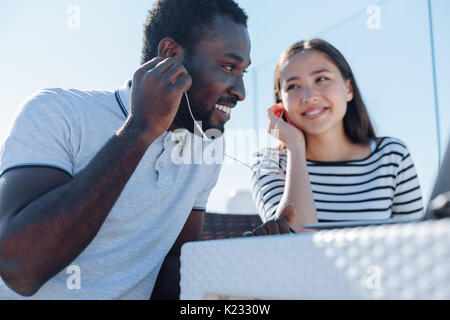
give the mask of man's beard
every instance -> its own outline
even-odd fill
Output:
[[[183,94],[178,110],[174,119],[174,123],[177,128],[184,128],[193,133],[196,129],[195,128],[194,120],[191,115],[188,108],[188,104],[185,95]],[[197,108],[192,103],[190,98],[190,104],[192,113],[195,119],[195,121],[200,122],[203,131],[205,132],[210,129],[216,129],[223,133],[224,131],[224,125],[214,126],[211,122],[211,117],[215,109],[215,107],[208,111],[203,111],[203,108]]]

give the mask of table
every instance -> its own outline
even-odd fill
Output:
[[[443,219],[409,223],[326,230],[299,234],[202,241],[187,243],[182,247],[181,258],[181,290],[180,299],[227,299],[232,298],[255,299],[450,299],[450,219]]]

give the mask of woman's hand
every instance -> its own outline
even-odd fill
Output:
[[[292,233],[292,229],[290,226],[295,218],[296,212],[294,205],[288,205],[283,210],[278,218],[270,220],[263,224],[250,231],[245,232],[243,235],[245,237],[252,236],[271,235]]]
[[[300,142],[302,146],[305,146],[305,139],[304,135],[302,131],[292,124],[280,119],[282,112],[286,113],[282,104],[275,104],[267,110],[268,116],[268,132],[273,136],[288,146],[294,143],[298,143]]]

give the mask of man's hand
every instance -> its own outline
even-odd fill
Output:
[[[292,205],[288,205],[281,213],[279,218],[270,220],[263,224],[250,231],[245,232],[242,236],[256,236],[267,235],[282,234],[291,233],[290,223],[292,223],[296,214],[295,207]]]
[[[133,79],[131,93],[131,115],[139,125],[143,125],[146,129],[151,131],[155,136],[159,136],[168,130],[174,119],[178,109],[183,93],[189,89],[192,83],[192,79],[183,65],[172,58],[165,58],[157,57],[142,65],[135,73]]]

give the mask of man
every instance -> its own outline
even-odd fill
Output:
[[[116,93],[110,92],[52,89],[42,90],[26,103],[15,120],[13,128],[3,147],[0,159],[0,274],[5,284],[0,286],[0,298],[18,298],[25,296],[42,299],[149,299],[165,257],[176,256],[183,243],[197,239],[201,230],[207,198],[218,177],[220,164],[202,165],[175,164],[171,157],[175,150],[186,147],[172,132],[184,128],[194,133],[194,126],[184,94],[188,97],[194,118],[201,122],[205,131],[212,128],[222,131],[232,109],[245,98],[243,74],[250,64],[250,42],[246,26],[247,16],[233,0],[158,0],[150,12],[145,27],[142,65],[134,74],[132,81]]]

